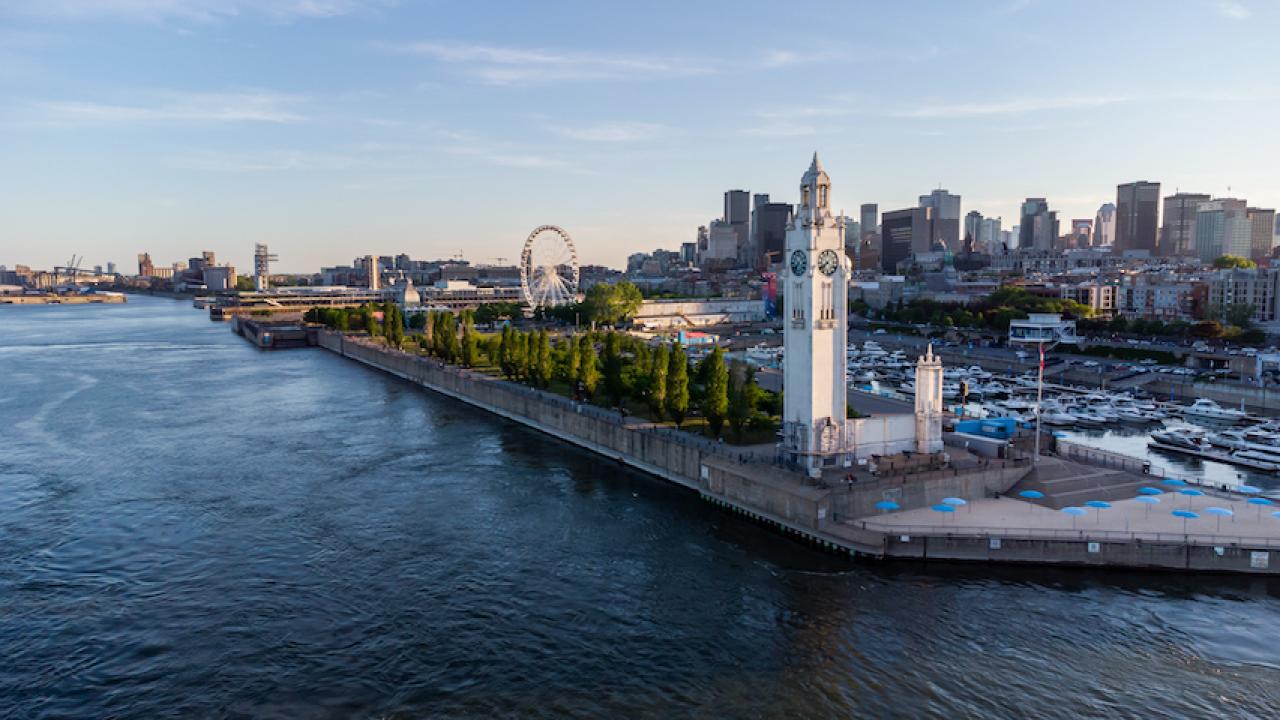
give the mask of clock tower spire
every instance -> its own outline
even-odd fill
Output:
[[[854,431],[847,415],[846,348],[847,303],[850,263],[844,251],[844,224],[831,213],[830,180],[815,152],[810,166],[801,179],[799,204],[786,234],[786,259],[787,267],[784,297],[787,317],[784,324],[784,401],[783,424],[784,446],[790,460],[811,473],[820,472],[822,467],[848,463],[854,454]]]

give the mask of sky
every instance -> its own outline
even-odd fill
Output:
[[[1266,208],[1280,204],[1280,54],[1280,0],[1038,0],[850,2],[421,2],[386,0],[0,0],[0,264],[48,267],[80,254],[88,266],[114,261],[130,272],[144,250],[161,266],[209,251],[247,271],[255,242],[269,243],[281,272],[311,272],[367,254],[408,253],[419,260],[459,255],[476,263],[514,262],[528,233],[539,224],[559,224],[571,234],[582,262],[621,266],[630,252],[677,248],[722,211],[722,192],[736,187],[791,202],[815,150],[832,180],[833,205],[854,217],[864,201],[888,210],[914,206],[919,195],[941,186],[962,196],[962,213],[974,209],[1013,225],[1023,197],[1043,195],[1062,220],[1093,217],[1100,203],[1114,201],[1116,184],[1145,178],[1175,189],[1241,197]]]

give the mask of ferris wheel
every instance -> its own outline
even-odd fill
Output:
[[[525,241],[521,256],[521,287],[523,298],[530,308],[558,306],[574,302],[579,284],[579,267],[575,248],[567,232],[557,226],[545,225],[535,229]]]

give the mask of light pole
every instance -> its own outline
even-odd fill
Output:
[[[1035,410],[1036,420],[1034,450],[1033,464],[1038,464],[1040,454],[1041,432],[1041,406],[1043,394],[1044,367],[1045,365],[1045,341],[1042,336],[1038,341],[1039,355],[1039,367],[1038,376],[1037,399]],[[1058,343],[1051,343],[1050,349]]]

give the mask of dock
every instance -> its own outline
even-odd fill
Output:
[[[1158,483],[1160,478],[1142,474],[1145,464],[1132,458],[1132,468],[1098,468],[1047,456],[1035,468],[1026,460],[985,460],[896,477],[870,477],[864,472],[849,472],[847,484],[833,476],[815,480],[773,462],[765,455],[629,418],[613,411],[411,353],[391,349],[367,337],[312,328],[314,345],[696,492],[705,500],[790,537],[845,556],[884,560],[1007,563],[1280,575],[1280,521],[1266,507],[1248,504],[1244,497],[1207,488],[1196,498],[1168,492],[1151,508],[1133,499],[1142,484]],[[1067,502],[1084,504],[1085,498],[1109,502],[1111,506],[1075,518],[1056,509]],[[1009,496],[1037,481],[1049,490],[1044,501],[1031,502]],[[954,496],[967,502],[952,513],[939,513],[931,508]],[[882,501],[894,501],[901,508],[882,514],[875,506]],[[1200,517],[1184,520],[1169,514],[1174,508],[1194,512]],[[1223,508],[1225,518],[1206,514],[1208,507]]]

